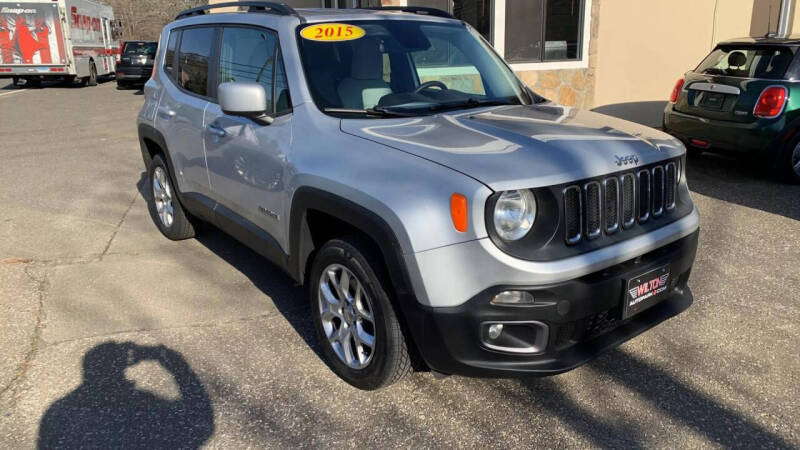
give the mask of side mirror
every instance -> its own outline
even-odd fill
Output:
[[[263,124],[268,125],[272,123],[274,119],[267,114],[267,96],[265,88],[261,84],[254,82],[227,82],[219,85],[218,90],[219,103],[223,113],[229,115],[246,117]]]

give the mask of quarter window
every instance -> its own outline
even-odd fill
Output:
[[[275,91],[276,105],[275,110],[276,114],[283,113],[291,109],[291,101],[288,84],[286,76],[285,69],[280,52],[279,51],[277,59],[278,65],[276,70],[275,85]]]
[[[190,28],[184,30],[180,45],[178,75],[177,81],[179,85],[188,91],[205,97],[208,93],[209,60],[211,56],[215,33],[215,28]]]
[[[274,33],[264,30],[249,28],[230,27],[224,29],[221,45],[219,83],[248,81],[259,83],[264,86],[267,93],[267,110],[272,112],[273,104],[273,86],[275,74],[275,63],[277,39]]]
[[[175,53],[177,48],[177,44],[181,33],[180,31],[174,31],[170,33],[170,35],[166,51],[164,63],[164,69],[167,74],[172,75],[175,58]]]

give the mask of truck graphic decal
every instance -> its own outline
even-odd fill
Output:
[[[21,4],[18,8],[0,8],[0,64],[64,64],[63,39],[55,5],[40,4],[30,5]]]

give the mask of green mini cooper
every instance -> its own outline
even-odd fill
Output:
[[[742,38],[719,43],[697,68],[689,72],[676,83],[664,113],[664,129],[684,142],[689,149],[703,149],[750,155],[771,166],[785,179],[794,183],[800,183],[800,72],[800,35],[786,38]]]

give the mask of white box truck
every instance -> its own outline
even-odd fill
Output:
[[[113,11],[111,7],[91,0],[28,0],[20,2],[0,0],[0,78],[13,78],[17,84],[24,80],[27,85],[38,85],[43,79],[58,78],[70,81],[79,80],[88,86],[97,85],[97,77],[115,73],[115,63],[119,45],[112,37]]]

